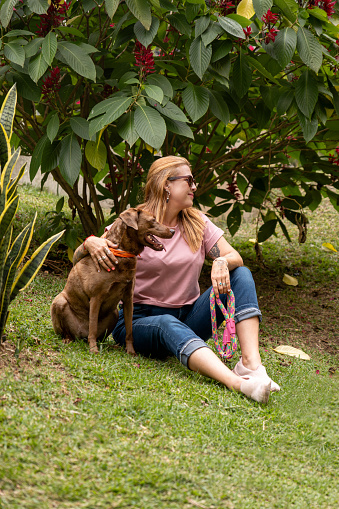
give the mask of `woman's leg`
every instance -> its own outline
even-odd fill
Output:
[[[261,318],[261,313],[258,306],[255,284],[251,273],[249,269],[245,267],[240,267],[230,272],[231,287],[235,296],[235,313],[236,331],[242,354],[242,358],[236,366],[234,372],[240,376],[255,376],[270,381],[265,369],[262,365],[259,350],[259,321]],[[206,341],[212,336],[210,305],[209,298],[210,288],[196,301],[184,322],[188,325]],[[220,326],[224,319],[223,315],[218,306],[216,306],[217,325]],[[276,391],[280,389],[278,385],[272,381],[272,390]],[[221,294],[220,297],[224,304],[226,304],[227,294]]]
[[[270,389],[270,383],[258,379],[254,381],[245,380],[232,372],[210,349],[205,342],[186,325],[173,315],[169,314],[150,316],[142,316],[138,309],[133,320],[133,334],[135,351],[144,355],[157,357],[167,355],[176,355],[182,364],[191,369],[220,382],[230,389],[240,391],[256,401],[264,403],[268,401]],[[119,321],[113,332],[113,337],[119,344],[124,345],[126,332],[122,313],[120,313]],[[166,312],[163,308],[160,312]]]
[[[255,401],[267,404],[271,389],[271,382],[257,378],[241,377],[235,374],[209,349],[201,348],[201,349],[194,351],[188,359],[188,366],[191,370],[218,381],[230,389],[232,389],[241,392]]]

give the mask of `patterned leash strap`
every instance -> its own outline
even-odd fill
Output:
[[[227,296],[227,304],[228,312],[219,297],[216,297],[212,287],[210,294],[210,305],[212,328],[212,334],[217,351],[222,359],[231,359],[237,348],[237,342],[234,317],[235,311],[235,298],[232,290]],[[216,302],[225,317],[226,325],[224,329],[222,347],[220,346],[218,338],[216,314]]]

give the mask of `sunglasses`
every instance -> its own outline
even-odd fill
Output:
[[[166,180],[171,181],[173,181],[181,179],[187,180],[186,181],[191,189],[193,186],[197,186],[197,184],[195,180],[192,175],[187,175],[189,176],[184,176],[170,177]]]

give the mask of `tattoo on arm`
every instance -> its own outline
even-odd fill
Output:
[[[220,257],[220,250],[218,246],[218,244],[215,244],[210,251],[209,251],[207,256],[213,260],[219,257]]]
[[[89,255],[88,251],[86,251],[82,243],[75,251],[73,255],[73,266],[74,266],[83,258],[88,255]]]

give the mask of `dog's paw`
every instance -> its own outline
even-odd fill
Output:
[[[130,355],[135,356],[137,355],[133,347],[133,346],[129,347],[126,347],[126,352]]]
[[[90,353],[94,354],[98,354],[99,352],[97,345],[90,346],[90,350],[89,348]]]

